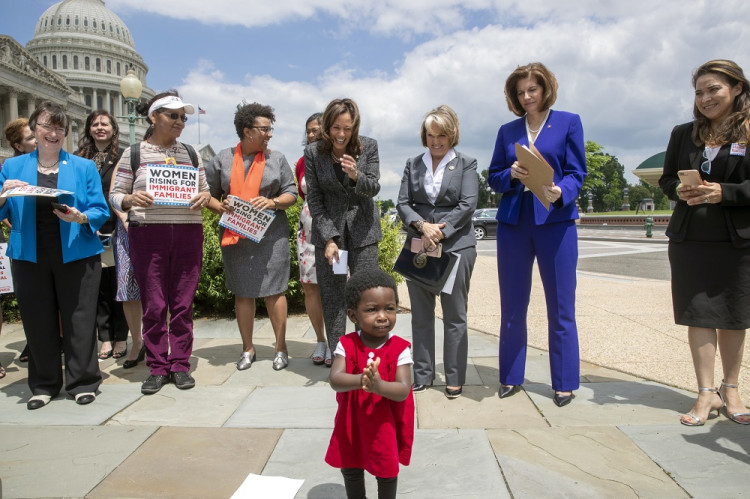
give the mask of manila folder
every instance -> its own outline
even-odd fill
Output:
[[[552,186],[553,182],[554,172],[552,168],[542,156],[540,152],[531,144],[532,149],[516,142],[515,151],[519,165],[528,171],[528,175],[523,184],[528,187],[544,206],[549,210],[549,202],[544,195],[543,185]]]

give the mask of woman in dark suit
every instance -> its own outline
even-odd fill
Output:
[[[99,254],[104,250],[96,233],[110,216],[102,190],[101,181],[94,162],[70,154],[61,149],[69,128],[69,121],[61,106],[44,100],[29,118],[29,125],[37,138],[37,151],[7,160],[0,173],[1,192],[25,185],[33,185],[72,192],[56,199],[47,197],[21,196],[0,199],[0,219],[10,218],[12,226],[7,254],[10,258],[16,296],[30,351],[28,381],[32,396],[26,407],[31,410],[45,406],[63,387],[62,363],[60,353],[60,326],[65,363],[65,389],[81,406],[94,401],[96,391],[102,380],[96,357],[97,343],[94,333],[101,266]],[[53,208],[52,201],[58,201],[62,205]]]
[[[104,360],[110,357],[121,358],[127,354],[127,342],[128,326],[125,316],[122,303],[115,300],[117,281],[112,248],[112,239],[117,217],[114,211],[110,211],[110,218],[99,230],[100,239],[105,243],[105,251],[102,255],[102,275],[100,283],[97,310],[97,327],[99,339],[102,343],[98,359]],[[88,115],[83,133],[78,145],[77,155],[94,161],[100,176],[105,199],[108,198],[112,176],[123,149],[119,147],[119,128],[114,118],[108,111],[101,109],[92,112]]]
[[[454,111],[444,104],[426,114],[421,127],[422,145],[427,148],[426,152],[408,160],[402,178],[397,207],[400,216],[407,228],[406,248],[411,248],[412,238],[421,238],[422,248],[428,252],[441,243],[443,251],[460,255],[455,281],[450,292],[440,294],[444,326],[444,344],[443,353],[446,381],[446,397],[453,399],[461,395],[466,373],[468,350],[468,330],[466,313],[471,275],[476,258],[476,244],[471,219],[476,208],[478,191],[477,161],[454,150],[459,141],[459,121]],[[415,282],[406,281],[412,307],[412,323],[414,370],[414,392],[420,392],[433,383],[435,373],[435,295]]]
[[[308,186],[307,200],[312,220],[312,242],[315,246],[316,272],[322,300],[324,320],[330,350],[334,352],[340,336],[345,333],[346,319],[344,292],[347,274],[334,274],[332,264],[339,261],[339,250],[346,250],[348,254],[348,268],[351,274],[363,268],[378,267],[378,243],[382,237],[379,214],[374,199],[380,189],[379,159],[377,142],[369,137],[359,136],[360,117],[356,103],[349,98],[332,100],[325,109],[322,119],[321,140],[307,146],[304,153],[305,175]]]
[[[541,63],[532,63],[514,70],[505,82],[505,94],[509,109],[520,118],[504,125],[499,130],[488,176],[489,185],[502,196],[498,211],[497,255],[501,300],[501,319],[499,355],[500,383],[499,397],[504,398],[517,392],[524,380],[527,340],[527,312],[530,296],[533,263],[536,257],[544,289],[548,312],[548,331],[552,385],[555,403],[562,408],[573,399],[573,391],[579,387],[579,352],[575,310],[576,269],[578,254],[575,220],[578,216],[576,204],[586,173],[586,164],[582,124],[578,115],[549,109],[556,100],[557,82],[553,74]],[[544,187],[544,196],[550,204],[549,210],[522,184],[529,172],[518,163],[515,151],[515,143],[525,145],[534,144],[554,170],[553,184]]]
[[[667,230],[672,278],[672,291],[675,322],[688,327],[688,338],[699,388],[697,400],[690,412],[681,416],[681,423],[690,426],[702,426],[712,411],[725,407],[727,416],[738,424],[750,424],[750,416],[738,394],[738,382],[744,347],[745,329],[750,326],[750,160],[747,155],[747,144],[750,140],[750,85],[741,68],[730,60],[712,60],[700,66],[692,77],[695,90],[694,121],[675,127],[669,141],[660,186],[667,196],[677,202]],[[717,344],[721,356],[724,378],[718,391],[714,383],[714,366]],[[681,169],[701,177],[694,185],[680,179]]]

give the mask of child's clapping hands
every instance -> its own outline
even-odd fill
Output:
[[[380,384],[382,380],[379,373],[378,368],[380,361],[379,357],[373,361],[370,359],[367,366],[364,370],[362,376],[362,389],[370,393],[379,393]]]

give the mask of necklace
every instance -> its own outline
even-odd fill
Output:
[[[340,163],[341,161],[339,157],[338,159],[332,150],[330,154],[332,159],[335,163]]]
[[[526,117],[526,127],[528,132],[532,134],[537,134],[543,127],[547,120],[549,113],[550,110],[548,109],[544,117],[536,130],[532,129],[530,124],[528,114]]]
[[[58,164],[59,163],[59,159],[55,161],[52,165],[44,165],[38,158],[38,166],[46,170],[54,169]]]

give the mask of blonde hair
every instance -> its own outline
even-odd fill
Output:
[[[423,147],[427,147],[427,134],[434,124],[439,130],[450,138],[450,148],[455,147],[459,142],[459,120],[453,109],[446,105],[441,105],[426,114],[422,123],[421,130],[421,138]]]

